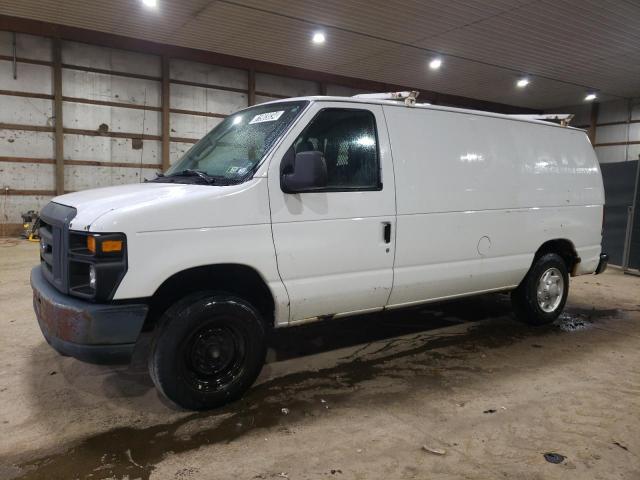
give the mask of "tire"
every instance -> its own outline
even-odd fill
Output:
[[[221,406],[239,398],[253,383],[259,374],[264,363],[266,354],[265,325],[258,311],[248,302],[238,297],[220,292],[200,292],[184,298],[171,306],[161,318],[153,339],[149,359],[149,372],[156,387],[163,396],[180,407],[191,410],[205,410]]]
[[[547,253],[535,259],[533,264],[526,276],[518,287],[511,294],[512,303],[517,319],[532,325],[542,325],[550,323],[557,319],[564,307],[567,299],[569,287],[569,277],[566,264],[560,256],[554,253]],[[538,295],[538,287],[540,287],[540,295]]]

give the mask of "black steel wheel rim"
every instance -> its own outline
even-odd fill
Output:
[[[242,374],[244,367],[244,363],[246,351],[246,342],[243,333],[229,322],[217,321],[207,323],[195,331],[185,342],[183,350],[183,363],[184,376],[189,387],[199,392],[213,392],[223,390]]]

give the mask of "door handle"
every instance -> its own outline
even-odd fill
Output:
[[[383,222],[383,234],[384,242],[388,244],[390,243],[391,239],[391,223],[389,222]]]

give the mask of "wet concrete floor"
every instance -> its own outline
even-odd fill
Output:
[[[1,321],[5,333],[0,341],[0,399],[4,405],[0,417],[4,434],[0,442],[0,478],[38,479],[281,478],[640,478],[640,279],[614,273],[574,280],[568,309],[555,324],[532,329],[513,320],[507,295],[490,295],[412,309],[332,321],[278,331],[272,335],[268,363],[257,385],[241,400],[222,409],[202,413],[182,412],[160,401],[146,372],[145,345],[140,346],[132,365],[115,367],[88,365],[56,355],[41,339],[31,311],[28,285],[24,281],[33,252],[19,244],[10,260],[0,249],[0,267],[12,277],[0,283],[0,299],[8,317]],[[558,464],[548,463],[543,454],[555,451],[566,458]]]

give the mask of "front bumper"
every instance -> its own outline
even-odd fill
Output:
[[[142,328],[148,311],[148,306],[144,304],[94,304],[63,294],[56,289],[45,279],[40,266],[31,270],[31,280],[34,308],[41,331],[49,344],[60,353],[93,363],[119,363],[129,361]]]
[[[600,253],[600,259],[597,267],[595,271],[595,274],[599,274],[603,273],[606,269],[608,265],[609,258],[608,254],[604,253]]]

